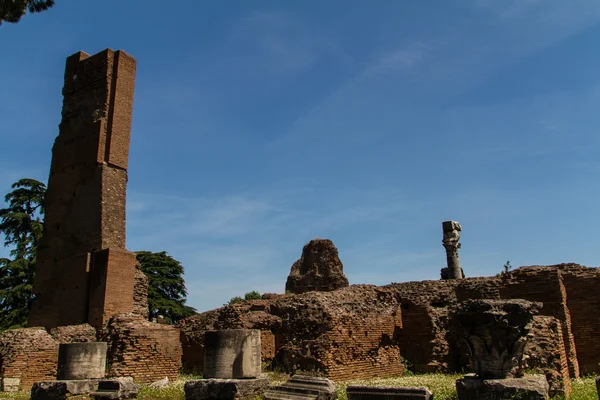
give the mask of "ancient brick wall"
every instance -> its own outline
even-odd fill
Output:
[[[56,340],[42,328],[34,327],[30,328],[9,330],[0,333],[0,375],[3,379],[10,378],[20,380],[20,389],[24,391],[30,390],[34,382],[45,380],[52,380],[56,379],[56,371],[58,359],[58,341]]]
[[[523,366],[525,371],[535,371],[539,373],[544,373],[549,384],[549,393],[551,397],[558,396],[568,398],[571,392],[571,385],[569,369],[564,343],[560,321],[553,317],[545,316],[535,316],[531,324],[527,342],[524,353]]]
[[[540,314],[555,317],[560,321],[571,377],[579,377],[579,367],[577,359],[577,353],[571,325],[570,311],[567,305],[567,293],[564,285],[561,271],[555,266],[532,266],[530,267],[522,267],[502,275],[502,286],[500,290],[500,296],[504,299],[519,298],[544,303]]]
[[[577,360],[582,374],[600,374],[600,341],[597,336],[600,331],[600,270],[596,268],[589,268],[573,264],[558,266],[561,272],[566,293],[567,304],[570,312],[570,322],[572,335],[577,351]]]
[[[147,319],[149,314],[148,297],[147,299],[148,291],[148,280],[147,276],[143,273],[139,264],[136,267],[134,275],[134,282],[133,305],[133,313],[141,316]]]
[[[453,371],[469,371],[464,351],[448,330],[448,315],[458,302],[468,299],[522,299],[545,303],[536,326],[539,338],[527,350],[531,364],[544,369],[556,393],[569,390],[567,367],[571,376],[577,376],[579,364],[576,357],[590,369],[594,366],[598,351],[594,337],[599,323],[595,318],[599,297],[595,291],[599,277],[598,269],[570,266],[523,267],[497,277],[397,283],[378,288],[365,285],[356,285],[330,292],[311,292],[303,294],[271,296],[267,299],[247,302],[215,310],[181,321],[184,369],[188,371],[199,364],[204,330],[228,328],[257,328],[265,331],[271,347],[274,342],[275,356],[271,364],[292,372],[296,370],[317,370],[327,375],[343,379],[388,373],[395,368],[396,373],[405,367],[391,362],[401,355],[416,372]],[[378,304],[370,301],[378,290],[390,294],[394,300]],[[575,351],[576,345],[588,350],[590,358]],[[263,354],[271,354],[271,348],[263,348]]]
[[[132,377],[136,383],[149,383],[167,377],[172,381],[177,379],[181,366],[182,350],[179,329],[167,325],[150,322],[138,315],[131,313],[117,315],[111,318],[101,334],[101,340],[108,343],[107,365],[108,369],[107,376],[114,377]]]
[[[108,49],[92,57],[80,51],[67,59],[63,91],[64,99],[60,131],[52,150],[52,162],[45,200],[45,214],[44,233],[38,249],[36,277],[33,290],[36,296],[30,311],[29,325],[50,328],[65,325],[74,325],[89,322],[98,328],[115,312],[131,312],[133,307],[132,290],[135,264],[130,257],[119,257],[118,252],[125,252],[125,203],[127,176],[127,165],[135,73],[135,60],[123,52]],[[111,253],[105,257],[95,253],[111,248]],[[88,320],[91,313],[94,320]],[[93,283],[90,275],[95,275]]]
[[[181,321],[184,370],[191,372],[201,371],[201,355],[204,330],[213,329],[238,328],[261,329],[263,362],[270,362],[271,366],[285,369],[291,372],[304,371],[314,371],[334,379],[346,379],[350,376],[364,378],[401,375],[405,368],[400,359],[400,349],[397,342],[398,333],[402,325],[401,310],[393,292],[387,289],[366,285],[357,285],[331,292],[311,292],[298,295],[277,296],[269,300],[248,301],[208,312]]]
[[[89,342],[93,342],[97,340],[96,337],[97,332],[95,328],[88,324],[80,324],[82,325],[61,326],[50,330],[50,335],[59,343],[68,343]]]

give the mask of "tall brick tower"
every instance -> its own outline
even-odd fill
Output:
[[[135,254],[125,250],[126,232],[125,228],[127,171],[136,64],[135,59],[122,51],[107,49],[93,56],[79,52],[67,58],[64,82],[62,120],[52,151],[52,163],[45,201],[45,213],[44,234],[37,253],[36,277],[33,290],[36,296],[29,314],[29,326],[43,326],[47,328],[84,323],[99,327],[116,313],[134,311],[134,276],[136,265]]]

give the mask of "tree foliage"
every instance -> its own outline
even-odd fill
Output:
[[[187,291],[183,277],[184,269],[180,262],[171,257],[164,251],[160,252],[138,251],[136,254],[142,270],[149,279],[148,291],[149,318],[152,319],[162,315],[168,323],[173,323],[196,313],[195,309],[189,306],[185,305],[186,301]]]
[[[512,265],[511,265],[510,261],[508,261],[503,265],[503,269],[502,274],[506,274],[512,269]]]
[[[26,178],[18,181],[12,185],[12,191],[4,197],[8,207],[0,210],[0,231],[4,236],[4,246],[13,248],[10,252],[10,258],[0,258],[0,330],[26,326],[29,307],[33,298],[32,287],[35,274],[35,258],[38,244],[41,238],[43,230],[43,201],[46,188],[44,184],[36,180]]]
[[[254,290],[245,294],[244,298],[240,297],[241,296],[236,296],[230,299],[228,303],[224,305],[230,305],[242,302],[248,300],[258,300],[262,299],[262,296],[258,291]]]
[[[4,20],[5,21],[11,23],[15,23],[19,22],[22,16],[28,11],[31,13],[38,13],[46,10],[50,8],[55,4],[55,0],[0,0],[0,26]]]

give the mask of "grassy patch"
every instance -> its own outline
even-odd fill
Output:
[[[338,400],[347,400],[346,389],[347,385],[392,386],[404,386],[427,387],[433,393],[436,400],[457,400],[455,381],[463,375],[439,374],[412,374],[394,378],[361,380],[354,380],[336,383],[336,389],[338,396]],[[143,386],[137,399],[146,400],[185,400],[184,385],[187,380],[200,379],[198,376],[182,375],[177,381],[169,383],[165,388],[153,389],[147,386]],[[573,390],[571,400],[598,400],[594,377],[586,377],[581,379],[572,381]],[[267,372],[272,385],[279,385],[286,381],[290,376],[280,372]],[[25,400],[29,399],[29,393],[23,392],[16,393],[0,393],[0,399],[10,399]],[[72,397],[73,400],[88,399],[85,397]]]
[[[572,380],[572,391],[571,400],[598,400],[598,395],[595,384],[595,377],[588,376],[577,380]]]

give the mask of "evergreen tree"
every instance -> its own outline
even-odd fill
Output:
[[[38,13],[46,10],[50,8],[55,4],[54,0],[0,0],[0,26],[4,20],[5,21],[11,23],[15,23],[19,22],[22,16],[28,11],[31,13]]]
[[[172,323],[176,322],[183,318],[190,316],[196,313],[195,309],[185,305],[187,293],[183,277],[184,269],[180,262],[168,255],[165,251],[161,252],[138,251],[136,254],[142,270],[149,279],[148,292],[149,316],[150,320],[160,315],[164,316],[167,322]]]
[[[0,258],[0,330],[26,326],[29,306],[33,298],[32,287],[35,274],[35,258],[38,244],[43,232],[43,201],[46,188],[44,184],[34,179],[21,179],[12,185],[12,191],[4,197],[8,207],[0,210],[0,231],[4,236],[4,246],[13,248],[10,252],[10,258]]]

